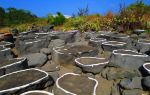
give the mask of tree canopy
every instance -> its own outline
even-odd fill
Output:
[[[30,22],[34,21],[37,17],[37,16],[32,14],[31,12],[21,9],[11,8],[3,9],[1,6],[0,8],[0,26],[7,26],[19,24]]]

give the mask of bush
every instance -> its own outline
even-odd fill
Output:
[[[66,20],[64,16],[59,12],[57,12],[57,15],[55,17],[50,14],[48,15],[47,20],[48,23],[51,24],[56,25],[54,26],[62,25],[65,21]]]

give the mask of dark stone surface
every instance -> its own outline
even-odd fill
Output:
[[[124,90],[122,93],[122,95],[142,95],[142,91],[138,89],[134,89],[136,90]]]
[[[121,80],[120,84],[122,88],[127,89],[127,90],[130,89],[142,89],[142,82],[141,84],[142,77],[132,77],[134,78],[125,79]]]
[[[43,48],[40,50],[40,54],[41,53],[48,55],[51,54],[52,50],[53,49],[47,48]]]
[[[110,80],[122,79],[126,78],[130,78],[138,76],[140,76],[140,74],[138,72],[134,71],[128,70],[121,68],[108,67],[102,71],[102,76],[107,79]]]
[[[48,59],[46,55],[41,53],[30,53],[32,54],[25,55],[23,56],[27,58],[28,62],[28,66],[32,66],[30,67],[34,66],[33,67],[37,66],[41,66],[44,65],[47,60]]]
[[[142,81],[142,83],[144,86],[150,90],[150,76],[146,77],[144,77]]]
[[[0,60],[13,58],[13,53],[12,55],[11,49],[7,48],[5,48],[2,46],[0,46]]]
[[[51,49],[55,48],[56,47],[60,47],[65,45],[65,41],[60,39],[54,39],[56,40],[52,40],[49,45],[48,47]]]

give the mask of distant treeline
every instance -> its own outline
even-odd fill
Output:
[[[52,14],[48,14],[46,17],[40,18],[28,11],[20,9],[12,8],[5,9],[1,7],[0,8],[0,27],[7,27],[16,28],[21,32],[26,30],[34,24],[35,25],[36,23],[36,26],[41,27],[49,25],[53,25],[55,26],[54,29],[57,30],[63,30],[63,31],[76,29],[81,31],[84,32],[90,30],[94,31],[105,30],[115,30],[119,29],[121,31],[125,31],[123,32],[130,31],[136,29],[145,29],[150,30],[150,5],[145,4],[143,1],[144,0],[137,0],[136,2],[128,6],[127,6],[124,4],[120,4],[120,8],[118,13],[115,14],[110,11],[105,14],[106,15],[96,14],[89,15],[89,9],[88,4],[86,8],[79,8],[77,12],[73,13],[71,18],[65,18],[62,13],[58,12],[54,17]]]
[[[37,18],[37,16],[28,11],[22,9],[10,8],[5,9],[1,7],[0,8],[0,26],[7,26],[19,24],[32,22],[36,20],[35,19]]]

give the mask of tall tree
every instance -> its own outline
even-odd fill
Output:
[[[55,18],[54,17],[54,21],[53,24],[56,25],[60,25],[64,23],[66,19],[65,18],[60,12],[57,12],[57,14]]]
[[[1,6],[0,9],[0,26],[3,26],[4,24],[5,12],[5,11]]]
[[[78,16],[87,16],[89,13],[89,8],[87,4],[86,8],[79,8],[78,10],[78,14],[77,12]]]
[[[29,22],[31,22],[35,20],[35,18],[37,18],[35,15],[31,14],[31,12],[24,10],[20,9],[20,10],[13,8],[8,8],[7,11],[6,15],[7,21],[7,23],[8,25],[17,24]]]

